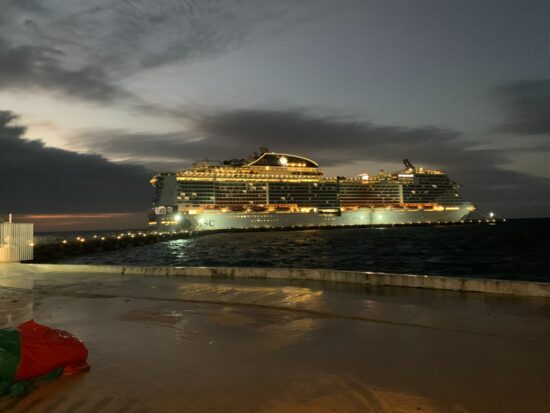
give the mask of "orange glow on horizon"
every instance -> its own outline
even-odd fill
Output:
[[[37,214],[19,215],[19,219],[48,220],[78,219],[110,219],[114,218],[128,216],[136,213],[97,213],[93,214],[89,213],[75,213],[73,214]]]
[[[16,214],[14,218],[16,222],[26,222],[35,224],[35,232],[66,231],[86,230],[87,231],[121,229],[131,229],[146,228],[147,224],[147,217],[145,212],[113,212],[111,213],[53,213],[49,214],[45,213]]]

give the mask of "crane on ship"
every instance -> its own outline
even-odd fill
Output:
[[[412,172],[416,172],[416,167],[408,160],[410,159],[404,159],[403,162],[407,170],[411,170]]]

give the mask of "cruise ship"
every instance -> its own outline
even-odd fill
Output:
[[[191,232],[229,230],[364,226],[458,222],[465,219],[475,208],[472,203],[464,201],[459,192],[460,185],[450,180],[443,171],[418,168],[405,159],[403,170],[392,173],[381,172],[373,176],[363,174],[353,178],[343,177],[326,177],[316,161],[302,156],[273,152],[263,148],[246,159],[233,159],[225,161],[198,161],[190,168],[174,173],[160,173],[150,180],[155,189],[153,206],[149,213],[149,226],[160,231],[174,231],[187,230]]]

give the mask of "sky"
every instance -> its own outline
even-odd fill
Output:
[[[242,158],[262,146],[274,151],[298,154],[317,160],[329,177],[400,169],[405,157],[418,166],[440,168],[462,185],[465,198],[475,203],[481,213],[495,212],[500,217],[550,217],[550,5],[547,1],[465,0],[137,0],[0,0],[0,216],[14,211],[21,219],[36,222],[38,231],[143,226],[153,193],[148,179],[157,172],[184,169],[195,160]]]

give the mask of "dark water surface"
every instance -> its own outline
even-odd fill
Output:
[[[550,281],[550,219],[525,219],[493,224],[417,227],[406,227],[235,233],[216,234],[66,259],[59,262],[72,263],[153,266],[223,266],[321,268],[402,273],[545,281]]]

